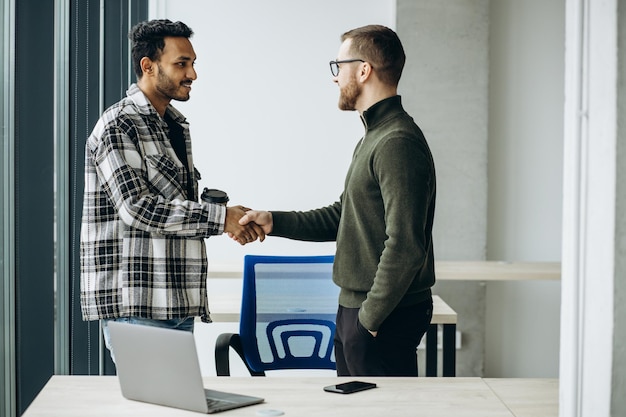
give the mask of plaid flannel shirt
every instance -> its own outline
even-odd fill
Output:
[[[225,216],[225,206],[197,202],[199,173],[193,168],[194,196],[186,196],[188,176],[186,168],[178,159],[168,137],[168,127],[137,85],[133,83],[127,92],[127,97],[106,110],[94,128],[86,143],[84,201],[81,234],[81,307],[84,320],[134,316],[156,319],[166,319],[201,316],[207,321],[209,313],[206,285],[207,262],[204,238],[223,233]],[[165,110],[184,130],[189,167],[193,167],[188,124],[183,115],[171,106]]]

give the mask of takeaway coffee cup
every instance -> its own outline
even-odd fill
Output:
[[[201,199],[206,202],[217,204],[226,205],[229,200],[229,198],[226,192],[216,189],[209,189],[205,187],[201,195]]]

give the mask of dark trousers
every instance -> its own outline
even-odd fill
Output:
[[[358,319],[359,308],[346,308],[339,305],[334,340],[335,355],[338,376],[417,376],[417,347],[430,324],[432,317],[432,299],[415,305],[395,309],[380,326],[376,337],[372,336],[361,324]]]

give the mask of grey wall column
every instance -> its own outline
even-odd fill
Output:
[[[69,286],[70,296],[70,347],[69,358],[71,374],[98,374],[98,323],[82,323],[80,312],[80,298],[79,239],[82,205],[84,144],[90,130],[97,119],[100,107],[99,88],[99,42],[100,2],[96,0],[73,0],[70,12],[70,25],[71,33],[69,47],[72,65],[70,67],[70,95],[69,99],[70,141],[69,151],[70,175],[69,182],[70,230],[68,246],[68,254],[70,266]]]
[[[17,413],[21,414],[54,372],[54,198],[53,189],[54,167],[54,121],[53,117],[54,87],[54,71],[49,67],[54,61],[54,2],[42,2],[34,0],[15,1],[15,31],[16,35],[15,52],[15,150],[14,154],[15,196],[15,232],[14,251],[16,306],[16,376]],[[43,69],[41,63],[48,63]]]
[[[397,0],[397,31],[404,45],[407,59],[400,91],[405,107],[423,130],[432,150],[437,172],[438,190],[434,232],[436,258],[440,260],[484,260],[486,256],[487,214],[488,76],[489,0],[484,0]],[[459,315],[458,329],[463,335],[463,349],[457,352],[457,376],[482,376],[483,368],[485,300],[485,287],[481,282],[439,282],[434,289]]]

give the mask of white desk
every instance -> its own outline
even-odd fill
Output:
[[[489,261],[436,261],[436,270],[437,280],[472,281],[561,280],[561,264],[557,262],[511,262]],[[241,288],[243,265],[237,262],[227,263],[220,263],[210,262],[208,271],[209,299],[211,315],[216,322],[238,322],[241,299]],[[443,351],[442,376],[454,376],[456,372],[456,333],[457,313],[453,310],[439,297],[435,297],[434,313],[431,327],[426,336],[426,356],[428,360],[426,364],[426,376],[437,376],[437,333],[438,327],[442,327],[443,339]],[[224,288],[230,288],[230,291],[224,292]]]
[[[456,375],[456,333],[457,313],[446,303],[439,296],[433,295],[433,315],[429,329],[426,335],[426,376],[437,376],[438,358],[437,352],[438,326],[442,325],[442,374],[444,377]],[[210,300],[211,318],[217,322],[239,322],[239,317],[241,306],[241,292],[235,293],[222,293],[218,296],[210,296]]]
[[[435,261],[436,280],[487,281],[530,280],[561,280],[561,262],[515,262],[493,261]],[[242,279],[243,263],[216,263],[212,262],[209,264],[208,275],[209,279],[214,278],[229,278]]]
[[[348,395],[327,393],[322,390],[323,386],[350,380],[345,378],[308,377],[205,378],[205,386],[209,388],[258,396],[265,398],[265,403],[225,412],[219,415],[231,417],[256,416],[256,411],[262,409],[281,409],[286,417],[331,416],[344,417],[378,417],[382,416],[405,417],[425,416],[438,417],[558,417],[558,381],[554,379],[501,379],[461,378],[362,378],[379,384],[376,389]],[[170,417],[197,416],[202,414],[127,400],[122,397],[116,376],[53,376],[22,417],[157,417],[166,416]]]

